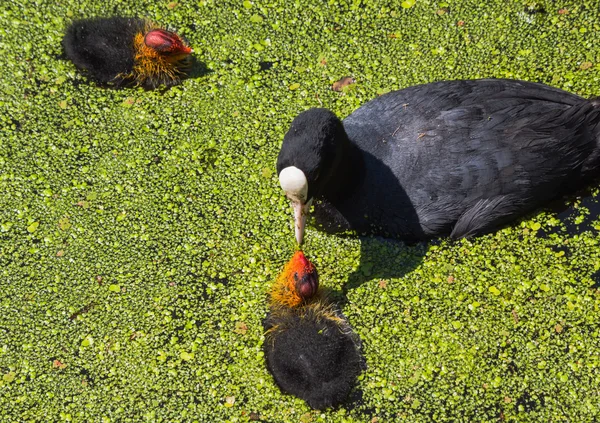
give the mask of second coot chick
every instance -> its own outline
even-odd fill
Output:
[[[299,250],[286,265],[270,292],[270,312],[263,323],[266,331],[264,347],[267,367],[281,390],[305,400],[311,408],[322,409],[338,405],[346,399],[358,376],[365,366],[360,350],[360,341],[336,306],[327,300],[326,296],[318,286],[318,276],[314,266]]]
[[[311,109],[297,115],[285,136],[277,162],[280,183],[294,207],[297,243],[302,243],[306,216],[314,199],[316,222],[330,232],[350,230],[411,241],[417,241],[447,235],[456,238],[484,234],[540,206],[554,197],[578,189],[600,173],[600,103],[546,85],[514,80],[488,79],[439,82],[416,86],[383,95],[365,104],[342,121],[328,109]]]
[[[178,84],[187,73],[191,64],[190,55],[194,51],[185,44],[179,36],[173,32],[160,28],[148,20],[136,18],[112,17],[84,19],[73,22],[68,28],[63,40],[63,44],[66,56],[81,70],[100,83],[115,86],[137,85],[152,89],[161,85],[170,86]]]

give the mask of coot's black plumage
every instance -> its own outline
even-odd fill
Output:
[[[76,67],[101,84],[111,84],[115,86],[138,85],[148,88],[155,88],[162,84],[169,86],[178,84],[190,68],[189,54],[193,52],[177,34],[160,28],[149,20],[137,18],[111,17],[109,18],[94,18],[77,20],[69,26],[63,39],[63,45],[66,57],[74,63]]]
[[[439,82],[416,86],[383,95],[365,104],[341,122],[333,113],[325,109],[311,109],[298,115],[285,136],[277,163],[281,184],[295,206],[298,242],[302,242],[303,220],[312,199],[316,198],[315,213],[316,221],[330,231],[353,229],[360,232],[416,241],[449,234],[453,239],[486,233],[559,195],[582,186],[600,173],[600,104],[543,84],[512,80],[491,79]]]

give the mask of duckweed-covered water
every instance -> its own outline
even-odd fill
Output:
[[[443,79],[504,77],[543,82],[584,96],[600,96],[600,12],[596,0],[548,1],[245,1],[207,0],[171,1],[5,2],[0,13],[0,416],[2,422],[263,422],[594,421],[600,415],[600,255],[596,184],[587,200],[570,197],[566,214],[553,206],[495,233],[478,239],[453,242],[445,240],[410,246],[377,238],[335,237],[308,229],[305,251],[318,267],[322,284],[335,291],[345,314],[361,338],[368,366],[347,404],[336,410],[313,412],[300,400],[281,394],[264,367],[262,321],[266,313],[265,291],[295,249],[290,207],[280,191],[274,166],[281,140],[294,115],[309,107],[324,106],[344,117],[365,102],[387,91]],[[193,76],[182,85],[166,91],[106,90],[91,84],[60,56],[63,30],[74,18],[117,15],[150,17],[185,36],[196,52]],[[357,81],[337,92],[331,84],[348,75]]]

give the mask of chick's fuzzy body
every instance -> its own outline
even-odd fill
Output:
[[[265,333],[264,351],[267,367],[281,390],[305,400],[312,408],[321,409],[337,405],[346,399],[358,376],[365,367],[364,360],[360,352],[360,340],[337,307],[329,301],[323,291],[318,289],[318,282],[313,286],[315,290],[304,294],[293,291],[304,284],[297,282],[316,277],[316,268],[298,251],[286,265],[271,289],[269,313],[263,322]]]
[[[267,367],[273,376],[278,386],[285,392],[296,396],[306,401],[311,408],[320,409],[337,406],[346,399],[358,376],[365,367],[364,359],[360,353],[360,340],[338,309],[324,298],[320,297],[311,302],[292,309],[281,307],[273,308],[263,323],[266,330],[264,348]]]
[[[109,18],[100,18],[84,19],[73,22],[67,29],[63,42],[66,57],[72,61],[76,67],[101,84],[119,86],[137,85],[147,88],[155,88],[161,85],[171,86],[180,83],[181,78],[190,68],[190,58],[186,55],[173,60],[145,44],[144,38],[147,33],[160,27],[148,20],[137,18],[113,17]]]

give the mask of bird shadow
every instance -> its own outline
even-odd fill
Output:
[[[401,241],[379,237],[365,237],[361,239],[361,256],[359,265],[349,276],[347,281],[341,289],[328,291],[328,296],[342,311],[348,304],[348,293],[367,282],[378,279],[381,285],[385,279],[401,277],[415,269],[423,260],[430,244],[425,242],[409,245]],[[371,416],[375,413],[375,409],[366,404],[363,399],[363,392],[359,387],[355,387],[347,399],[340,406],[349,411],[355,410],[370,420]],[[362,371],[366,371],[368,367],[365,355],[364,345],[361,339],[361,356],[364,361]]]
[[[332,177],[340,179],[335,182],[337,186],[356,186],[357,195],[352,193],[340,196],[332,202],[322,201],[315,205],[313,216],[319,227],[326,232],[339,234],[343,236],[352,236],[347,232],[339,232],[338,228],[344,231],[367,234],[373,230],[380,235],[360,236],[360,261],[358,266],[348,277],[347,281],[341,290],[332,294],[343,306],[346,302],[346,293],[373,279],[387,279],[401,277],[414,269],[422,262],[431,242],[422,241],[431,238],[425,230],[413,203],[393,170],[378,155],[352,148],[347,153],[357,165],[349,175],[341,173]],[[375,175],[375,177],[365,177],[365,175]],[[356,131],[365,129],[356,127]],[[441,232],[445,228],[440,224]]]
[[[421,264],[430,247],[440,243],[443,238],[420,242],[410,243],[382,237],[361,237],[361,252],[359,265],[350,275],[342,288],[331,293],[333,299],[344,308],[347,302],[347,294],[351,291],[372,280],[384,280],[392,278],[399,278],[411,272]],[[600,215],[600,194],[592,194],[590,187],[576,192],[574,196],[562,197],[548,204],[543,208],[554,213],[563,226],[549,229],[547,233],[542,229],[538,232],[538,236],[547,237],[550,233],[563,231],[570,235],[575,235],[587,231],[593,230],[598,226]],[[596,286],[600,287],[600,271],[595,274]],[[515,224],[514,221],[495,229],[498,230],[507,225]],[[572,200],[577,197],[577,201]]]
[[[331,296],[342,309],[348,302],[347,296],[349,292],[372,280],[385,281],[392,278],[399,278],[409,273],[421,264],[432,242],[422,242],[411,244],[407,244],[401,241],[380,237],[363,237],[361,241],[361,254],[359,266],[349,275],[347,280],[341,289],[332,291]]]
[[[549,203],[544,209],[552,213],[556,214],[556,218],[562,223],[564,229],[558,226],[547,230],[542,229],[538,231],[538,236],[544,238],[553,233],[559,233],[564,230],[567,235],[576,235],[586,231],[593,230],[598,223],[598,219],[600,216],[600,193],[593,194],[593,188],[598,186],[600,181],[596,181],[595,183],[566,197],[561,197]]]
[[[209,74],[213,72],[212,70],[207,67],[206,63],[199,60],[194,56],[191,56],[191,61],[190,70],[187,77],[189,79],[202,77]]]

